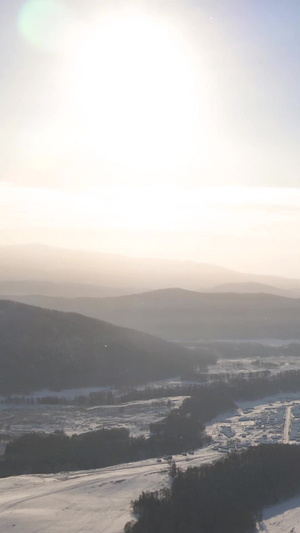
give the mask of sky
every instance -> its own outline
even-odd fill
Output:
[[[134,1],[58,0],[0,0],[1,145],[0,170],[0,245],[31,242],[140,256],[188,259],[217,264],[239,270],[300,277],[298,238],[300,231],[300,150],[300,68],[300,3],[290,0],[138,0]]]

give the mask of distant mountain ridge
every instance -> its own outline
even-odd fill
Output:
[[[180,287],[187,290],[202,291],[225,283],[261,283],[274,286],[284,290],[293,289],[300,289],[300,280],[273,276],[260,275],[237,272],[220,266],[191,261],[128,257],[114,254],[107,254],[78,250],[65,249],[39,245],[19,245],[17,246],[0,246],[0,281],[18,281],[27,280],[37,282],[49,282],[75,284],[98,285],[103,288],[123,290],[128,293],[161,289],[169,287]],[[28,294],[33,292],[29,290]]]
[[[300,300],[269,294],[208,293],[195,292],[177,288],[159,290],[145,293],[109,298],[77,298],[73,299],[36,296],[18,297],[31,304],[68,311],[76,311],[88,316],[92,316],[125,327],[133,328],[168,340],[185,341],[194,341],[205,339],[300,339]]]
[[[136,384],[178,375],[193,365],[194,355],[182,347],[140,332],[123,328],[101,321],[74,313],[65,313],[40,308],[0,299],[0,394],[9,394],[19,392],[28,392],[45,388],[55,390],[80,387]]]
[[[241,283],[227,283],[214,287],[211,292],[220,293],[231,293],[254,294],[262,294],[260,293],[271,294],[291,298],[300,298],[300,289],[295,288],[293,289],[282,289],[269,285],[261,283],[253,282],[243,282]]]
[[[4,281],[0,281],[0,298],[14,294],[18,295],[39,294],[47,296],[78,297],[99,297],[118,296],[128,294],[129,289],[103,287],[99,285],[84,283],[69,283],[65,282],[57,283],[49,281],[25,280],[8,280]],[[129,292],[134,292],[133,290]]]

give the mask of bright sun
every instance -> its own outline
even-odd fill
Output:
[[[98,147],[102,157],[130,168],[147,168],[151,170],[167,167],[172,159],[172,166],[187,158],[191,147],[195,109],[195,100],[192,70],[187,51],[179,34],[168,24],[139,12],[126,11],[108,14],[102,20],[86,33],[76,60],[74,85],[76,97],[76,104],[89,142]]]

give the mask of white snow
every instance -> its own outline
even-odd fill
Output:
[[[215,365],[208,365],[208,371],[211,375],[216,374],[236,374],[260,372],[264,370],[268,370],[273,375],[277,374],[284,371],[295,371],[300,370],[300,357],[287,355],[276,355],[278,356],[262,357],[264,356],[258,357],[254,356],[250,358],[218,359]]]
[[[256,445],[260,443],[270,443],[279,442],[296,444],[300,442],[300,393],[294,393],[292,394],[280,394],[266,398],[259,400],[243,402],[238,402],[238,410],[234,412],[229,412],[219,416],[209,423],[206,428],[206,432],[212,437],[215,449],[219,446],[223,448],[227,445],[231,450],[252,445]]]
[[[14,531],[20,533],[60,533],[65,530],[74,533],[96,532],[101,533],[122,533],[125,523],[132,519],[130,502],[139,496],[142,491],[159,489],[168,486],[170,482],[168,475],[168,462],[159,463],[153,459],[134,463],[119,465],[102,469],[49,475],[36,475],[18,476],[0,480],[0,533]],[[285,502],[266,508],[263,513],[263,519],[257,528],[257,532],[272,533],[300,533],[300,495]],[[173,456],[176,462],[182,468],[213,461],[221,456],[209,447],[195,452],[195,456]]]
[[[282,503],[266,508],[263,513],[263,521],[257,526],[257,531],[267,533],[300,533],[300,496],[297,496]]]
[[[32,431],[44,431],[48,433],[63,429],[68,435],[106,428],[109,429],[123,427],[129,430],[132,436],[149,434],[149,424],[157,421],[167,415],[172,408],[179,407],[186,396],[173,397],[149,400],[141,400],[117,405],[88,407],[56,405],[0,405],[1,416],[0,435],[8,433],[13,436]]]
[[[142,491],[159,489],[168,486],[170,482],[168,471],[169,466],[167,462],[157,463],[156,459],[152,459],[133,463],[124,464],[102,469],[49,475],[29,475],[12,477],[0,480],[0,533],[11,531],[22,533],[59,533],[67,531],[74,533],[122,533],[125,523],[132,519],[130,502],[138,497]],[[195,451],[195,455],[186,457],[177,456],[173,457],[181,467],[194,466],[217,459],[220,455],[209,448]]]
[[[59,533],[67,531],[77,533],[93,532],[98,533],[122,533],[125,523],[132,519],[130,502],[138,497],[142,491],[159,489],[169,485],[168,462],[159,462],[155,459],[95,470],[47,475],[23,475],[0,480],[0,533],[15,531],[19,533]],[[223,457],[227,450],[244,447],[262,442],[300,442],[300,393],[279,395],[254,401],[240,402],[237,411],[223,414],[210,423],[207,430],[214,440],[212,446],[196,451],[195,455],[175,456],[175,461],[182,468],[199,465]],[[0,437],[8,432],[12,435],[33,430],[52,431],[63,428],[67,433],[82,432],[107,427],[127,427],[132,435],[148,434],[148,424],[165,416],[172,407],[180,405],[184,397],[132,402],[117,406],[98,406],[91,408],[71,406],[22,405],[0,405],[1,417]],[[300,496],[281,504],[265,509],[258,531],[268,533],[300,533]],[[300,358],[287,358],[283,361],[276,360],[279,364],[274,371],[299,368]],[[220,367],[224,373],[236,367],[237,372],[241,370],[241,361],[223,361]],[[244,371],[251,370],[248,359],[242,366]]]

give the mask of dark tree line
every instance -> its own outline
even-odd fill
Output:
[[[283,445],[275,444],[252,447],[245,451],[232,454],[212,464],[190,469],[183,472],[178,469],[170,489],[154,492],[142,493],[133,504],[133,510],[138,518],[137,522],[130,522],[125,527],[125,533],[248,533],[254,531],[256,522],[260,520],[263,507],[293,496],[300,492],[300,447],[296,445]]]
[[[178,385],[170,385],[157,387],[149,386],[142,389],[130,388],[120,393],[111,390],[107,391],[100,391],[92,392],[87,395],[79,395],[72,399],[52,395],[34,398],[22,396],[8,396],[0,400],[0,403],[7,404],[21,404],[56,405],[76,405],[86,407],[101,405],[117,405],[129,402],[180,396],[189,396],[195,393],[202,384],[194,384],[182,385]]]
[[[294,342],[280,346],[265,345],[262,340],[261,345],[259,340],[256,342],[239,342],[239,340],[232,342],[228,341],[215,341],[198,343],[199,349],[201,349],[213,352],[219,358],[221,357],[227,359],[255,358],[268,357],[293,356],[300,357],[300,341]]]
[[[178,444],[173,445],[172,441],[174,437],[173,432],[175,428],[158,437],[152,435],[148,439],[142,436],[134,438],[129,436],[129,431],[124,428],[107,430],[103,429],[78,435],[67,436],[62,431],[49,434],[29,433],[15,439],[7,444],[4,455],[0,461],[0,477],[23,474],[42,473],[47,473],[97,468],[154,457],[165,454],[175,449],[180,451],[188,444],[203,445],[207,440],[202,432],[205,428],[199,425],[195,436],[190,426],[182,428],[179,433],[184,437]]]
[[[256,372],[242,372],[234,374],[201,374],[201,382],[192,384],[180,385],[169,385],[157,387],[149,386],[142,389],[131,387],[122,392],[117,393],[116,391],[108,390],[92,392],[88,395],[77,396],[71,400],[57,396],[52,396],[33,398],[27,398],[23,396],[9,396],[1,400],[1,403],[12,404],[68,405],[76,405],[85,407],[99,405],[117,405],[133,401],[156,399],[167,397],[186,396],[193,396],[201,393],[204,387],[208,385],[214,387],[213,383],[220,382],[226,383],[231,391],[233,400],[257,398],[282,392],[296,392],[300,390],[300,370],[293,370],[279,373],[272,376],[269,370],[262,369]]]
[[[286,393],[291,392],[296,392],[300,391],[300,370],[295,370],[293,371],[281,372],[270,377],[267,373],[263,376],[246,378],[243,376],[232,377],[229,379],[227,384],[232,393],[233,400],[246,399],[254,399],[261,398],[265,396],[274,395],[282,392]]]
[[[65,470],[90,469],[101,467],[127,461],[134,457],[135,453],[134,439],[130,439],[129,432],[124,428],[108,430],[104,429],[77,435],[68,436],[61,432],[56,432],[51,434],[29,433],[17,438],[7,444],[3,459],[0,463],[0,476],[36,473],[47,473]]]

